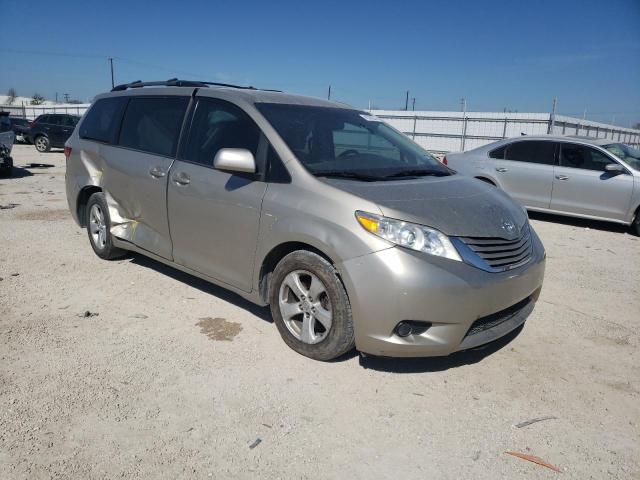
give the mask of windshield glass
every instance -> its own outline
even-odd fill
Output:
[[[619,143],[615,143],[613,144],[605,145],[604,148],[628,164],[633,168],[640,171],[640,150],[636,149],[625,144]]]
[[[374,181],[423,176],[442,176],[454,173],[439,162],[426,151],[405,136],[374,117],[358,111],[338,108],[263,103],[256,106],[277,131],[292,151],[309,172],[317,176],[325,176],[349,178],[356,180]]]

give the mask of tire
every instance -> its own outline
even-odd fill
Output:
[[[87,231],[90,243],[97,256],[103,259],[108,260],[116,259],[125,255],[126,251],[113,246],[112,239],[110,232],[110,220],[108,208],[104,194],[100,191],[91,195],[85,208]]]
[[[272,275],[269,298],[272,315],[280,334],[287,345],[295,351],[310,358],[323,361],[332,360],[353,349],[355,345],[351,307],[346,291],[335,269],[326,259],[315,253],[303,250],[299,250],[286,255],[277,265]]]
[[[636,236],[640,236],[640,208],[639,208],[635,215],[634,220],[631,226],[632,231]]]
[[[34,142],[35,147],[38,152],[43,153],[49,152],[51,148],[51,144],[49,140],[46,136],[42,135],[40,135],[35,137]]]
[[[8,159],[8,163],[0,169],[0,177],[5,178],[9,178],[12,176],[13,172],[13,160],[10,156]]]

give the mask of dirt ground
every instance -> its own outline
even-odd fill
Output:
[[[85,231],[76,226],[68,213],[64,189],[64,158],[61,152],[38,154],[32,146],[15,146],[16,177],[0,180],[0,389],[0,479],[75,478],[391,478],[414,479],[576,478],[640,478],[640,239],[615,225],[531,214],[548,253],[547,273],[541,298],[522,331],[489,348],[438,359],[377,359],[353,354],[333,363],[320,363],[298,355],[284,345],[266,309],[256,307],[222,289],[137,255],[113,262],[102,261],[91,251]],[[535,455],[558,467],[563,473],[508,455],[506,450]],[[557,417],[519,428],[515,424],[541,416]]]

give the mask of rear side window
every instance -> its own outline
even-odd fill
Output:
[[[115,143],[117,140],[117,136],[123,112],[128,101],[128,97],[112,97],[98,100],[91,108],[83,121],[79,131],[80,138],[98,141],[108,143]]]
[[[503,146],[493,150],[489,153],[489,157],[491,158],[498,159],[504,159],[505,152],[507,145]]]
[[[505,152],[505,159],[509,160],[540,164],[553,165],[555,157],[555,143],[546,141],[520,141],[508,145]]]
[[[59,126],[63,124],[63,120],[62,116],[58,115],[49,115],[48,121],[47,123],[51,125],[54,125]]]
[[[189,99],[185,97],[131,97],[125,112],[118,145],[154,154],[166,156],[175,156],[180,130]]]
[[[604,171],[607,164],[614,163],[611,159],[604,154],[590,147],[581,145],[567,144],[566,143],[561,145],[560,165],[566,167],[578,168],[587,170]]]
[[[212,166],[215,155],[221,148],[242,148],[250,151],[256,156],[260,134],[260,130],[250,117],[238,107],[227,102],[216,100],[200,99],[195,111],[184,156],[185,160],[204,165]]]
[[[40,115],[35,121],[35,123],[40,124],[45,124],[49,123],[49,115]]]

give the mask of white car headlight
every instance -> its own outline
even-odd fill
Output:
[[[355,215],[361,226],[366,230],[396,245],[433,255],[447,258],[458,261],[462,261],[461,257],[447,236],[440,231],[424,226],[385,217],[378,215],[360,211],[356,211]]]

